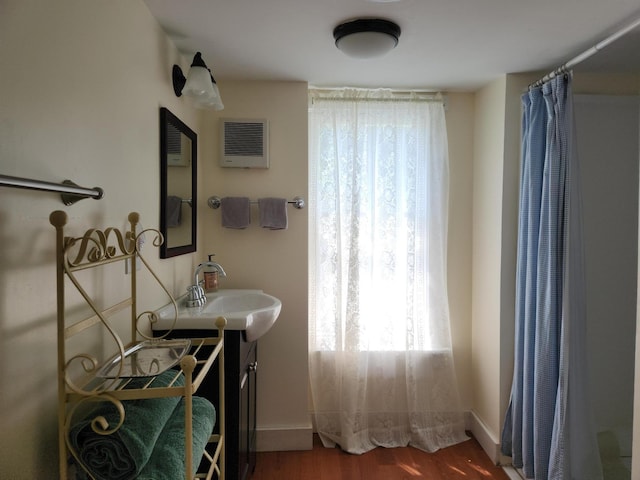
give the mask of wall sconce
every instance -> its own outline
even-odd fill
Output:
[[[354,58],[363,59],[378,57],[383,55],[394,49],[398,43],[401,32],[400,27],[393,22],[382,19],[371,18],[369,19],[359,19],[340,24],[334,30],[333,34],[336,47],[342,51],[347,55]]]
[[[183,95],[193,98],[195,106],[198,108],[221,110],[224,108],[217,85],[210,70],[202,59],[201,53],[197,52],[194,57],[187,77],[185,77],[181,69],[177,64],[173,66],[172,76],[174,92],[179,97]]]

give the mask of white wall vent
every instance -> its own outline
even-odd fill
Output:
[[[183,164],[182,147],[182,134],[176,127],[169,123],[167,123],[166,128],[167,166],[179,166]]]
[[[221,119],[221,124],[222,150],[219,164],[223,167],[254,168],[269,168],[268,141],[268,122],[264,119]]]

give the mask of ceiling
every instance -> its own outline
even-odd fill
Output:
[[[333,87],[340,86],[461,91],[472,91],[503,74],[533,71],[547,72],[595,45],[613,33],[640,17],[640,3],[636,0],[170,0],[145,0],[146,5],[179,49],[188,57],[200,50],[217,80],[249,79],[254,80],[305,81],[316,86]],[[333,28],[347,19],[379,17],[395,21],[403,29],[397,48],[381,58],[362,60],[348,58],[334,46]],[[640,71],[640,27],[575,68],[581,70]]]

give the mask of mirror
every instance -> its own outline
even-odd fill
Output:
[[[160,249],[160,258],[167,258],[196,251],[196,217],[197,191],[196,184],[197,162],[197,134],[165,108],[160,108],[160,172],[161,176],[160,191],[160,230],[164,237],[164,242]]]

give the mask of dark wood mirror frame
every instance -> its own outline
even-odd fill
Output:
[[[160,231],[164,237],[164,241],[160,249],[160,258],[168,258],[196,251],[197,188],[197,134],[167,109],[163,107],[160,110]],[[179,203],[180,215],[177,228],[172,228],[169,223],[175,223],[175,212],[171,212],[175,205],[170,205],[170,196],[181,199]],[[171,134],[179,131],[177,153],[171,150],[171,140],[177,139]],[[181,191],[173,191],[175,177],[182,177],[183,183]],[[179,236],[184,236],[185,240],[179,240]],[[183,229],[179,234],[178,228]],[[168,219],[171,214],[173,219]],[[190,149],[188,144],[190,140]]]

